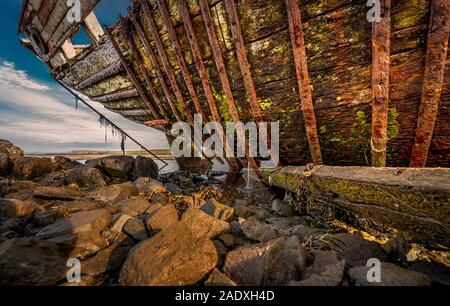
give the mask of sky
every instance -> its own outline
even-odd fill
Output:
[[[61,86],[51,79],[47,66],[28,50],[21,45],[16,33],[22,0],[1,0],[0,5],[0,69],[0,139],[6,139],[20,147],[27,153],[37,153],[64,152],[74,150],[120,150],[120,139],[113,137],[109,131],[106,143],[105,141],[105,129],[100,126],[97,115],[81,104],[76,111],[74,97],[65,91]],[[169,147],[165,137],[160,131],[135,123],[105,109],[101,104],[92,101],[89,103],[149,149],[164,149]],[[131,0],[102,0],[95,10],[96,15],[103,25],[111,25],[120,14],[124,15]],[[127,140],[126,149],[135,149],[139,148],[133,143]],[[80,35],[75,38],[81,43],[84,38]]]

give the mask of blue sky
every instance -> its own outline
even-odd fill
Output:
[[[20,44],[16,34],[22,0],[1,0],[0,5],[0,72],[0,139],[8,139],[28,152],[59,152],[82,149],[109,150],[118,150],[120,146],[120,139],[113,137],[109,132],[107,144],[105,142],[105,131],[98,122],[98,117],[80,104],[79,110],[75,110],[74,98],[53,81],[46,66],[29,51]],[[106,110],[99,103],[91,102],[92,105],[150,149],[168,148],[168,144],[163,134],[153,129],[137,124]],[[131,0],[102,0],[95,10],[98,18],[102,24],[113,24],[119,14],[124,14]],[[128,140],[126,149],[133,149],[138,148]]]

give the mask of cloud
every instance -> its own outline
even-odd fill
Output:
[[[25,71],[17,69],[14,63],[7,61],[0,61],[0,88],[12,88],[10,87],[26,89],[37,91],[46,91],[50,89],[50,87],[44,83],[40,83],[36,81],[31,79]]]

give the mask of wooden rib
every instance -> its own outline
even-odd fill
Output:
[[[92,85],[102,80],[112,76],[119,73],[124,69],[122,63],[119,61],[115,63],[96,73],[85,80],[84,80],[75,86],[74,88],[79,91],[91,86]]]
[[[211,14],[207,0],[199,0],[199,3],[207,32],[210,44],[211,45],[214,58],[219,75],[220,81],[224,91],[229,109],[234,122],[240,122],[240,117],[236,105],[232,92],[226,69],[219,43],[212,19]],[[247,159],[254,170],[258,177],[263,177],[263,173],[258,166],[255,159],[249,155],[247,149],[246,151]]]
[[[111,29],[107,29],[107,32],[108,36],[112,43],[114,48],[118,55],[127,73],[139,94],[148,108],[151,112],[155,119],[159,119],[157,114],[141,86],[139,82],[131,68],[127,62],[119,46],[112,33]]]
[[[139,97],[139,93],[134,87],[133,89],[125,90],[101,96],[96,97],[92,97],[91,100],[98,102],[104,103],[109,102],[137,97]]]
[[[141,57],[134,41],[131,35],[129,20],[125,17],[121,17],[121,26],[122,36],[125,37],[128,42],[128,46],[131,50],[133,58],[137,64],[139,70],[144,77],[146,83],[151,95],[159,110],[162,115],[165,119],[168,119],[167,114],[157,93],[154,87],[150,76],[147,70]]]
[[[382,167],[386,166],[386,154],[387,136],[388,114],[389,92],[389,79],[390,57],[390,32],[391,10],[391,0],[381,0],[381,22],[373,22],[372,27],[372,166],[377,167]]]
[[[43,40],[47,43],[59,24],[65,17],[70,8],[66,5],[65,1],[57,1],[41,33]]]
[[[314,164],[318,165],[322,164],[322,159],[315,114],[312,98],[312,93],[307,64],[307,58],[304,40],[303,27],[300,8],[297,0],[285,0],[287,9],[288,19],[295,65],[302,108],[305,121],[306,132],[313,161]]]
[[[432,0],[431,9],[430,25],[427,43],[426,59],[421,101],[416,131],[415,141],[411,156],[410,167],[425,167],[427,162],[428,154],[434,131],[435,124],[439,108],[447,55],[450,29],[450,1],[446,0]]]
[[[129,15],[134,27],[137,34],[140,40],[143,45],[145,51],[150,58],[153,68],[156,73],[165,95],[172,112],[177,121],[182,121],[179,115],[176,107],[173,101],[172,96],[168,87],[161,72],[159,64],[155,55],[152,50],[143,30],[139,23],[133,10],[130,7],[129,11]]]
[[[193,124],[193,116],[190,109],[187,105],[176,81],[175,75],[168,58],[160,37],[154,20],[149,7],[146,0],[137,0],[136,2],[141,5],[143,9],[145,18],[146,18],[150,32],[155,43],[163,65],[169,80],[178,102],[185,111],[185,115],[189,122],[189,123]]]
[[[48,1],[44,1],[37,15],[40,22],[43,26],[44,28],[47,23],[51,14],[51,13],[58,2],[57,0],[46,0]]]
[[[163,22],[167,30],[169,38],[172,44],[172,46],[176,54],[178,64],[180,68],[184,80],[189,93],[191,97],[196,110],[198,114],[201,114],[204,119],[207,119],[202,108],[201,103],[195,90],[192,79],[191,75],[189,73],[184,57],[183,52],[171,20],[164,0],[157,0],[158,5],[163,19]]]
[[[104,31],[97,18],[94,12],[91,12],[85,19],[82,25],[83,28],[86,34],[94,45],[97,46],[99,45],[101,37],[104,35]]]
[[[240,25],[237,9],[235,4],[235,0],[224,0],[228,17],[236,51],[239,64],[244,83],[249,100],[253,116],[256,122],[260,122],[264,120],[263,119],[254,84],[251,74],[250,65],[246,53],[245,46]]]

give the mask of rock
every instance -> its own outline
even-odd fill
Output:
[[[56,220],[57,216],[57,212],[54,210],[50,211],[48,211],[39,213],[34,216],[33,219],[35,224],[42,226],[47,226],[54,223]]]
[[[234,239],[233,235],[229,234],[225,234],[218,237],[219,240],[223,242],[224,245],[228,248],[234,246]]]
[[[23,151],[18,147],[14,146],[11,142],[4,140],[0,140],[0,176],[6,177],[10,176],[15,163],[23,156]]]
[[[304,280],[298,282],[294,281],[289,283],[290,286],[338,286],[341,282],[344,274],[345,264],[344,260],[339,261],[334,251],[318,251],[316,254],[313,266],[307,268],[304,274]]]
[[[299,240],[295,237],[286,238],[282,237],[268,242],[264,244],[259,244],[248,246],[240,247],[228,253],[224,266],[224,272],[234,281],[240,286],[285,285],[290,281],[297,279],[305,266],[305,251]]]
[[[242,233],[242,229],[241,224],[237,221],[233,221],[231,222],[230,223],[230,232],[235,235],[241,234]]]
[[[224,274],[215,268],[203,285],[208,286],[236,286],[236,283],[234,282],[230,279]]]
[[[291,217],[295,215],[296,215],[295,207],[291,204],[287,202],[280,199],[274,199],[272,203],[272,208],[271,206],[272,211],[274,211],[276,215],[286,217]]]
[[[146,217],[146,223],[148,230],[155,234],[162,230],[166,229],[179,221],[179,217],[178,212],[172,204],[168,204],[162,206],[158,209],[153,212]]]
[[[12,218],[10,218],[0,224],[0,234],[2,234],[9,231],[13,231],[17,233],[23,233],[24,231],[24,219]]]
[[[183,193],[182,189],[175,184],[171,183],[165,183],[164,186],[166,190],[172,193],[177,194],[181,194]]]
[[[81,282],[67,282],[60,285],[58,286],[65,287],[92,287],[101,286],[105,281],[105,276],[103,275],[93,276],[87,275],[81,276],[80,281]]]
[[[200,237],[207,237],[212,239],[228,232],[230,228],[228,223],[218,219],[212,217],[200,210],[191,206],[182,217],[182,222],[188,225],[192,232]]]
[[[74,161],[68,158],[61,156],[55,156],[53,159],[53,171],[67,170],[70,169],[77,167],[81,167],[84,165],[79,162],[75,161]]]
[[[70,185],[74,184],[80,188],[86,188],[90,189],[94,188],[105,187],[109,185],[110,179],[103,174],[99,169],[93,168],[88,168],[83,167],[79,168],[76,168],[64,171],[63,173],[64,179],[64,185]]]
[[[128,253],[133,245],[129,238],[122,241],[119,241],[102,250],[92,257],[89,258],[82,262],[82,273],[86,275],[95,276],[111,271],[121,268],[126,259]]]
[[[40,178],[49,173],[53,172],[53,163],[51,158],[22,157],[20,157],[15,163],[12,171],[12,175],[14,178],[28,180],[34,180]]]
[[[7,192],[8,194],[8,187],[9,183],[7,179],[0,177],[0,197],[3,197]]]
[[[165,190],[163,184],[159,181],[146,177],[141,177],[134,181],[134,184],[138,191],[140,195],[145,197],[149,197],[152,195],[156,192],[164,192]]]
[[[132,217],[136,217],[136,216],[144,214],[151,204],[146,199],[139,197],[133,197],[120,203],[120,208],[122,212]]]
[[[44,186],[40,187],[36,187],[33,192],[33,196],[37,198],[51,199],[56,200],[74,200],[82,198],[84,195],[84,193],[74,189],[67,187],[57,187]]]
[[[224,221],[229,222],[233,217],[233,208],[218,202],[218,201],[213,198],[210,198],[205,204],[200,207],[200,211],[201,210],[211,216]]]
[[[54,223],[46,227],[36,235],[37,238],[52,241],[57,243],[67,252],[68,256],[71,256],[79,258],[85,258],[105,248],[108,244],[106,240],[99,233],[106,228],[110,222],[111,216],[110,212],[104,208],[99,210],[94,210],[81,212],[73,214],[67,219],[59,219]]]
[[[135,161],[134,166],[134,170],[132,174],[133,181],[141,177],[149,178],[154,179],[158,178],[159,172],[159,168],[157,164],[153,161],[153,159],[141,156],[138,156]]]
[[[219,256],[219,257],[223,257],[224,256],[228,253],[228,249],[225,246],[222,241],[218,240],[213,240],[213,243],[216,249]]]
[[[266,209],[259,207],[251,206],[243,207],[245,206],[234,207],[234,214],[238,216],[239,217],[246,219],[252,216],[253,216],[259,221],[263,221],[272,216]]]
[[[11,218],[20,218],[24,217],[29,216],[33,213],[34,207],[28,203],[19,200],[13,199],[0,199],[0,222],[4,221]]]
[[[103,208],[105,208],[105,204],[90,200],[82,199],[80,200],[68,201],[60,203],[56,205],[51,206],[51,208],[57,211],[58,216],[67,216],[70,214],[83,211],[95,210]]]
[[[289,229],[289,233],[292,235],[296,236],[302,241],[307,241],[317,235],[321,233],[322,231],[308,227],[308,226],[301,225],[297,225]]]
[[[0,244],[0,286],[53,286],[65,278],[66,269],[66,261],[63,253],[55,243],[39,240],[35,238],[14,238]]]
[[[358,235],[354,235],[343,233],[332,235],[328,235],[322,239],[327,242],[327,246],[336,251],[339,259],[344,259],[346,263],[352,267],[366,265],[368,260],[372,258],[376,258],[381,261],[387,259],[387,255],[380,245],[374,242],[365,240]]]
[[[194,285],[203,279],[217,264],[218,259],[216,250],[213,243],[206,237],[199,236],[193,233],[186,223],[182,222],[178,223],[162,231],[144,242],[131,252],[122,268],[120,275],[120,284],[127,286],[179,286]]]
[[[289,235],[289,232],[284,230],[277,230],[272,226],[268,224],[263,223],[256,220],[245,220],[241,225],[242,230],[246,238],[261,242],[266,242],[272,240],[281,236],[285,236]]]
[[[133,157],[129,156],[111,156],[105,157],[99,159],[91,160],[86,163],[86,168],[96,168],[102,171],[103,173],[112,178],[124,179],[125,180],[132,178],[132,174],[134,167],[135,161]]]
[[[123,232],[128,235],[132,238],[137,241],[141,241],[146,240],[149,238],[145,225],[139,220],[135,218],[132,218],[127,221],[123,228]]]
[[[410,268],[411,270],[422,273],[432,279],[433,283],[446,286],[450,286],[450,269],[447,267],[441,264],[433,262],[426,262],[420,261],[422,262],[417,262],[413,264]]]
[[[106,202],[115,202],[124,201],[133,196],[138,196],[138,191],[134,185],[130,182],[125,182],[127,183],[113,185],[106,187],[99,188],[87,194],[86,197],[92,199],[99,201]]]
[[[381,269],[380,274],[381,278],[381,282],[369,282],[367,279],[367,275],[369,271],[372,267],[363,266],[355,267],[349,270],[349,276],[352,281],[354,281],[357,286],[427,286],[431,285],[431,279],[427,276],[421,273],[402,268],[396,265],[391,263],[381,262]]]
[[[125,214],[123,214],[116,218],[116,219],[110,229],[111,232],[117,234],[119,234],[123,232],[123,229],[126,223],[131,219],[132,219],[132,216]]]
[[[8,194],[15,193],[26,190],[33,190],[34,188],[39,186],[40,185],[36,183],[31,181],[15,180],[3,180],[3,183],[4,193]]]

